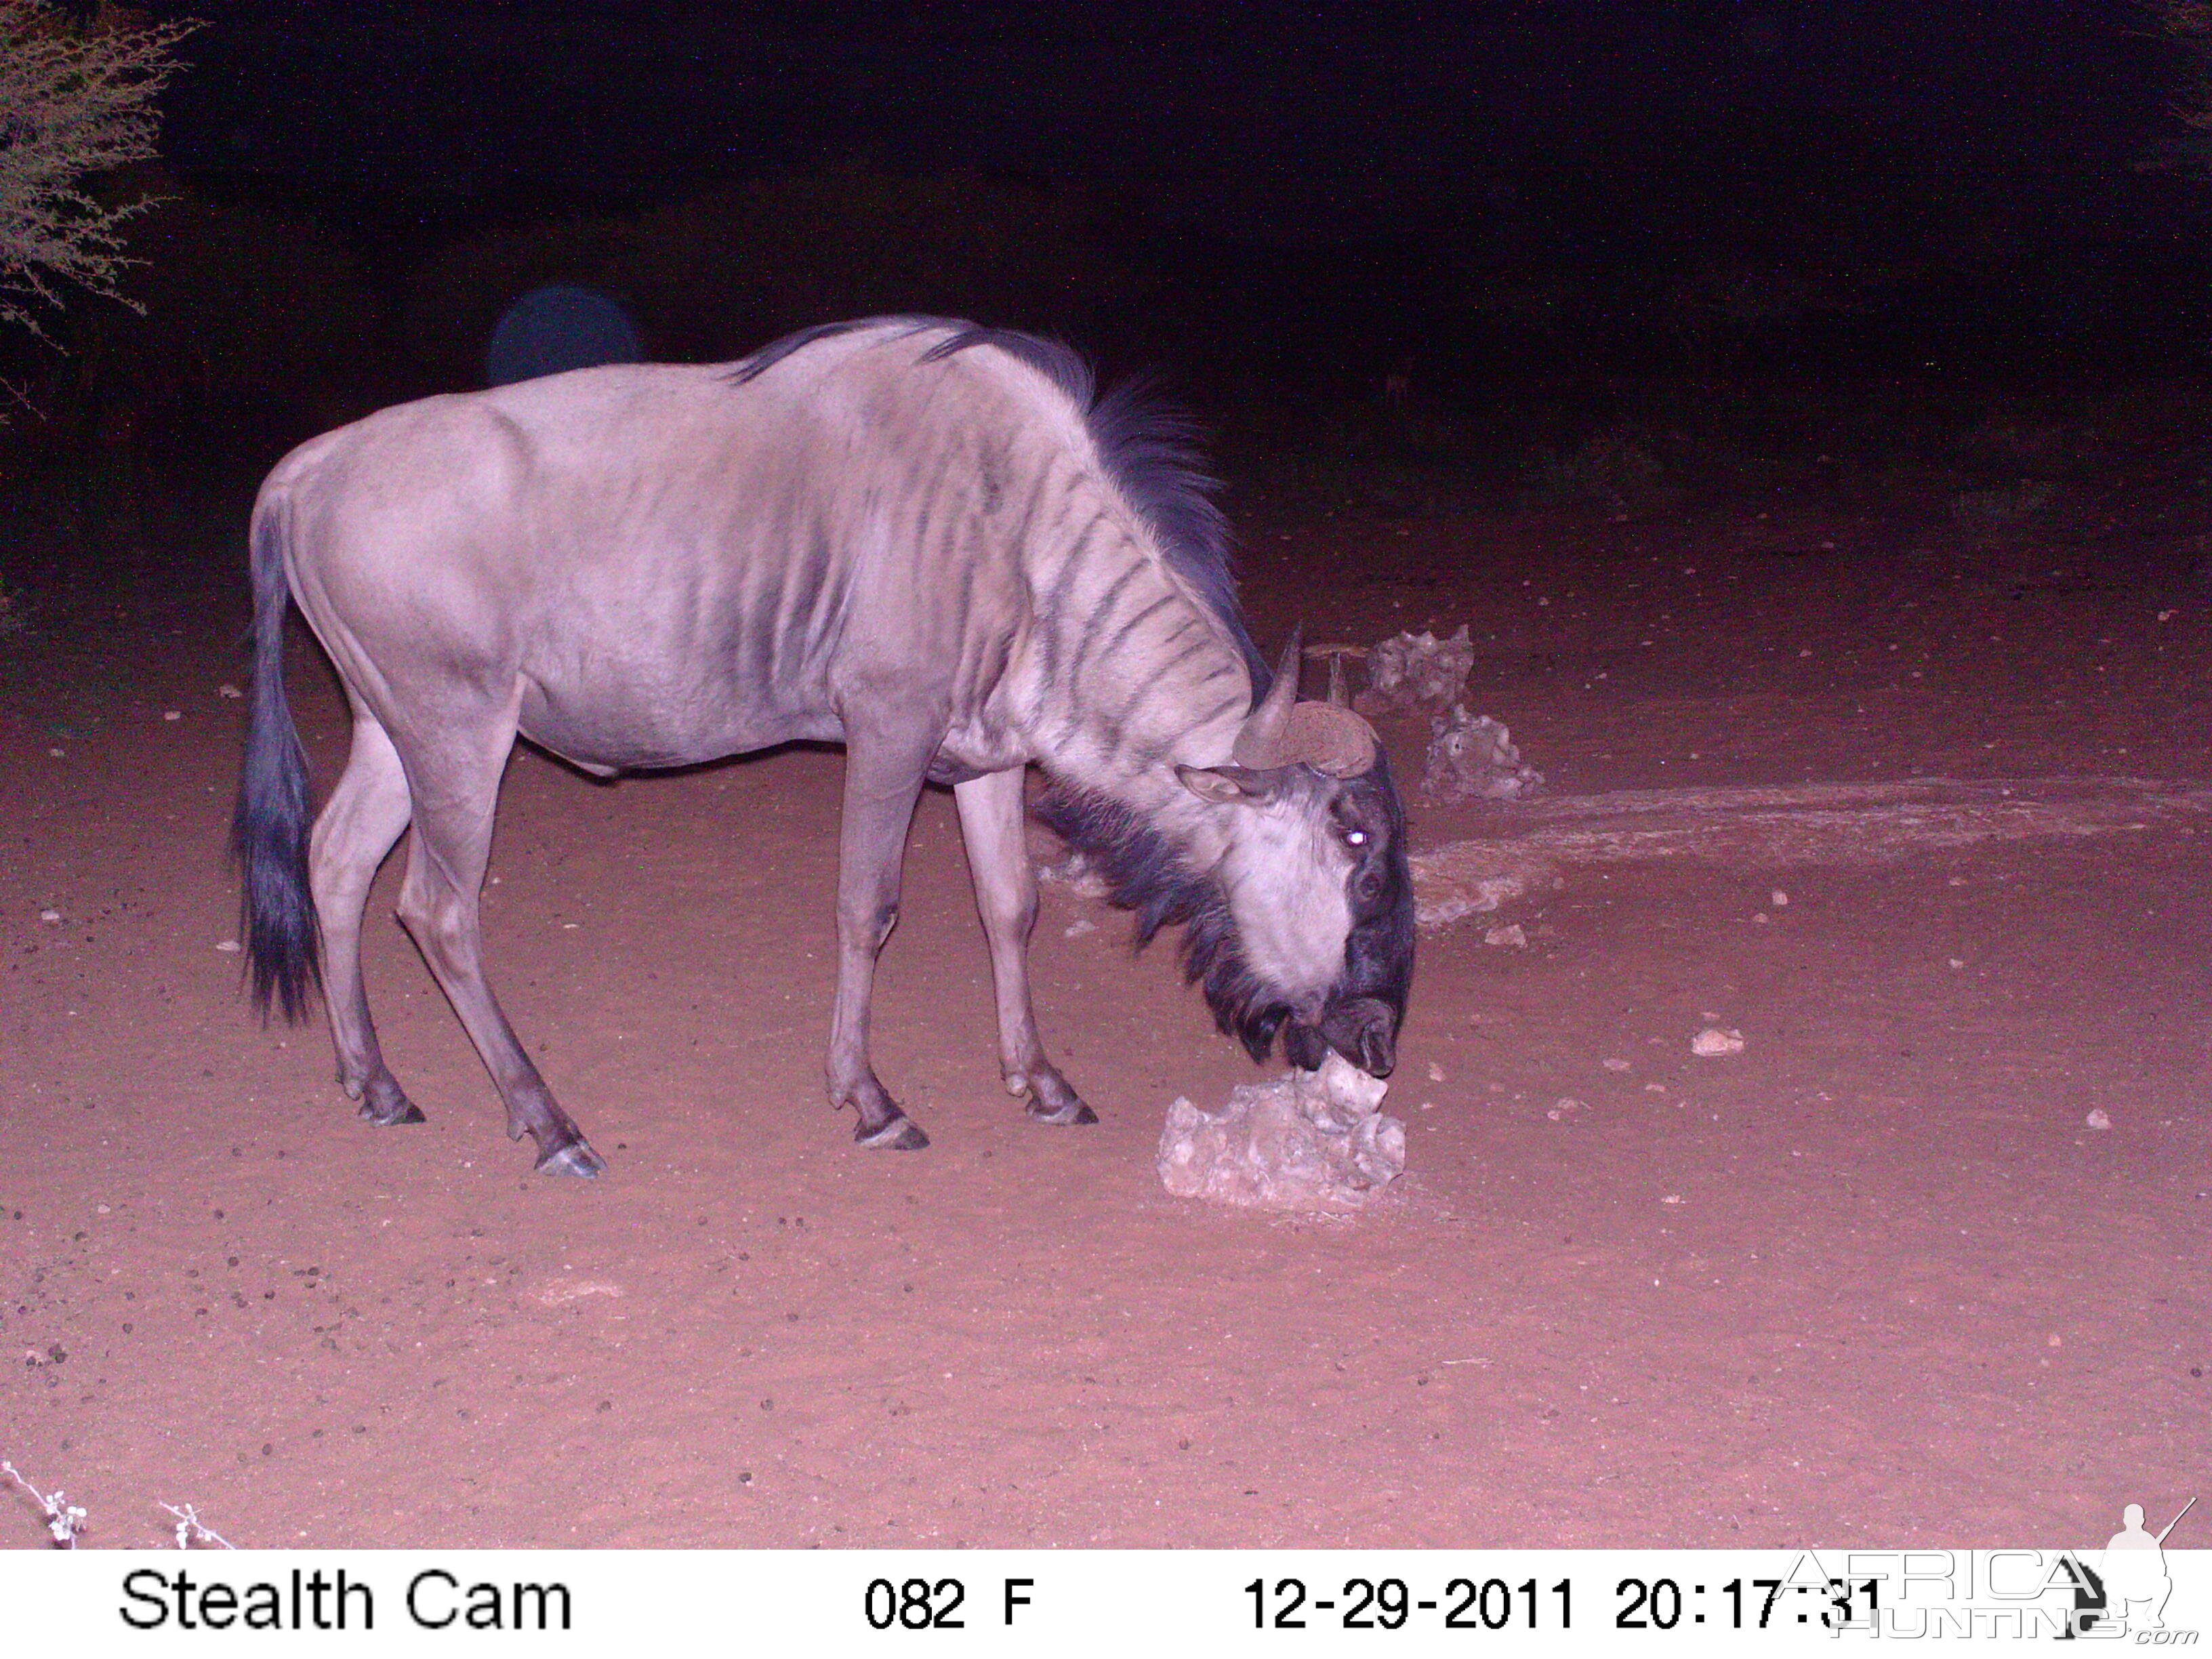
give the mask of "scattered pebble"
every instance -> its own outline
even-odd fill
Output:
[[[1692,1054],[1701,1057],[1716,1057],[1741,1053],[1745,1047],[1745,1040],[1739,1030],[1707,1026],[1696,1035],[1691,1045]]]
[[[1568,1097],[1558,1097],[1554,1106],[1547,1111],[1547,1119],[1553,1121],[1563,1121],[1571,1114],[1587,1109],[1587,1103],[1577,1098]]]
[[[57,925],[62,922],[63,915],[56,909],[49,908],[41,909],[38,919],[43,923],[50,925]]]
[[[1630,1062],[1624,1059],[1609,1057],[1601,1061],[1604,1069],[1613,1072],[1624,1073],[1631,1069]]]
[[[64,757],[65,752],[61,747],[50,747],[48,752],[50,757],[57,758]]]
[[[217,687],[218,696],[227,699],[236,699],[243,696],[240,688],[233,684],[224,683]]]
[[[1776,889],[1771,891],[1770,896],[1771,907],[1776,908],[1785,908],[1790,902],[1789,896],[1785,890]]]
[[[1438,1084],[1443,1082],[1447,1077],[1444,1070],[1439,1063],[1431,1060],[1427,1066],[1429,1079]]]
[[[555,1277],[531,1291],[532,1298],[542,1305],[556,1306],[592,1297],[621,1297],[624,1293],[622,1286],[611,1281],[579,1278]]]
[[[1065,936],[1071,939],[1082,936],[1097,930],[1097,924],[1086,918],[1078,918],[1065,929]]]
[[[2102,1109],[2093,1109],[2087,1115],[2085,1120],[2087,1127],[2094,1130],[2110,1130],[2112,1126],[2110,1117]]]
[[[217,951],[226,953],[237,953],[241,948],[240,942],[232,939],[226,939],[218,942],[215,947]]]
[[[1965,965],[1963,959],[1949,957],[1947,960],[1949,968],[1954,971],[1962,969]]]
[[[1522,926],[1516,923],[1490,927],[1484,933],[1485,945],[1525,948],[1528,943],[1527,934]]]
[[[1683,1203],[1683,1200],[1680,1194],[1671,1194],[1663,1196],[1660,1201],[1664,1205],[1672,1206],[1678,1206]]]
[[[165,722],[173,722],[179,720],[181,717],[179,710],[169,710],[163,713],[162,719]]]

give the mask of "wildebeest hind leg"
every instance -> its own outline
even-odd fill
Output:
[[[830,1102],[835,1108],[854,1107],[859,1115],[854,1138],[865,1146],[914,1151],[928,1146],[928,1137],[895,1102],[873,1073],[869,1055],[869,1011],[875,962],[897,918],[905,839],[931,759],[944,735],[944,722],[917,720],[889,731],[867,728],[847,719],[847,769],[841,823],[837,979],[827,1073]]]
[[[514,707],[480,718],[449,717],[407,758],[416,805],[414,833],[398,911],[489,1070],[507,1108],[509,1138],[531,1134],[538,1148],[537,1169],[552,1173],[596,1176],[606,1166],[552,1095],[497,1003],[482,965],[479,898],[489,854],[499,781],[515,735]]]
[[[322,941],[325,1000],[342,1087],[365,1118],[385,1125],[422,1122],[423,1119],[385,1064],[369,1010],[360,965],[359,937],[363,908],[374,873],[411,816],[410,799],[398,756],[380,723],[356,708],[351,749],[344,771],[314,826],[310,848],[310,876]]]
[[[959,783],[954,790],[979,910],[991,954],[1003,1075],[1009,1092],[1028,1097],[1027,1114],[1036,1121],[1057,1125],[1096,1123],[1097,1117],[1047,1058],[1035,1024],[1028,975],[1028,947],[1037,915],[1037,892],[1024,838],[1024,772],[1019,767]]]

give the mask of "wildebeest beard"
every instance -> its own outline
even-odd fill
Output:
[[[1239,934],[1224,889],[1217,878],[1189,870],[1170,842],[1124,804],[1095,793],[1058,784],[1036,804],[1036,816],[1090,861],[1105,882],[1110,902],[1133,913],[1137,947],[1142,949],[1164,927],[1182,926],[1181,962],[1185,982],[1200,984],[1219,1030],[1239,1039],[1256,1063],[1265,1063],[1291,1009],[1252,973],[1243,959]]]

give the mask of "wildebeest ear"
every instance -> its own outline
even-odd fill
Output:
[[[1177,765],[1176,773],[1186,787],[1200,799],[1214,804],[1257,805],[1273,794],[1277,781],[1274,773],[1234,765],[1209,769]]]

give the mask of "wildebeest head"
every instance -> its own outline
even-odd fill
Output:
[[[1376,734],[1362,718],[1335,704],[1296,701],[1300,643],[1295,635],[1269,693],[1249,714],[1227,767],[1176,769],[1184,785],[1202,799],[1225,808],[1229,846],[1216,872],[1219,899],[1191,915],[1185,947],[1186,970],[1203,988],[1220,1028],[1238,1036],[1256,1061],[1266,1060],[1279,1031],[1292,1065],[1316,1068],[1331,1048],[1371,1076],[1392,1072],[1414,959],[1414,914],[1402,808]]]

